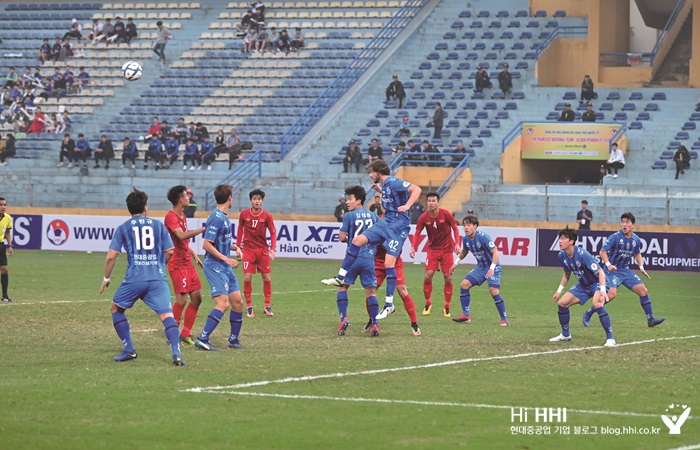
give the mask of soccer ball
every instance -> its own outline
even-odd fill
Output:
[[[142,67],[138,62],[130,61],[125,63],[122,67],[122,74],[125,79],[129,81],[133,81],[138,80],[141,76],[143,72]]]

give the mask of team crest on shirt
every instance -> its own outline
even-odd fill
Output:
[[[404,181],[403,186],[405,187],[409,187],[411,183],[407,181]]]
[[[580,261],[576,261],[576,266],[580,268],[581,267],[581,263]]]
[[[245,221],[248,222],[250,221],[250,218],[246,218]]]

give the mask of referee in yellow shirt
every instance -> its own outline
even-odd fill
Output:
[[[8,271],[8,256],[13,256],[12,237],[11,233],[12,225],[12,219],[10,215],[6,214],[7,204],[6,198],[0,198],[0,280],[2,288],[2,302],[12,302],[8,295],[9,276]],[[6,239],[7,244],[4,243]]]

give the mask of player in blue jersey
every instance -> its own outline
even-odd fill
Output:
[[[489,287],[489,291],[501,318],[500,326],[509,326],[504,300],[500,294],[500,283],[502,271],[499,261],[500,253],[488,234],[478,230],[479,222],[476,216],[466,216],[462,222],[465,233],[462,243],[462,250],[450,269],[451,274],[470,251],[477,261],[477,266],[467,274],[460,285],[460,299],[462,307],[462,313],[451,320],[458,322],[471,322],[470,307],[470,287],[482,285],[486,281]]]
[[[382,202],[385,213],[382,219],[370,229],[353,238],[348,247],[347,252],[337,276],[333,278],[321,280],[323,284],[339,287],[344,285],[344,278],[357,258],[361,247],[369,244],[376,246],[383,244],[386,249],[385,264],[387,282],[385,304],[376,319],[382,319],[394,312],[393,299],[396,288],[396,272],[395,265],[410,230],[410,220],[409,211],[411,206],[420,198],[421,188],[407,181],[391,176],[389,167],[385,161],[380,159],[374,161],[367,166],[369,175],[373,182],[372,188],[382,193]]]
[[[639,296],[641,305],[646,315],[648,326],[653,327],[663,322],[666,318],[654,318],[652,307],[647,288],[641,279],[632,270],[629,265],[633,257],[641,271],[649,280],[650,277],[644,268],[641,252],[641,239],[633,232],[636,219],[630,211],[621,215],[621,230],[609,236],[600,253],[601,261],[605,264],[604,269],[606,274],[608,293],[608,302],[612,301],[616,296],[618,288],[621,284]],[[583,324],[588,328],[594,307],[583,313]]]
[[[559,232],[559,244],[560,250],[558,257],[562,263],[564,270],[560,285],[553,297],[553,301],[558,304],[558,311],[562,332],[558,336],[551,338],[549,342],[572,341],[569,324],[570,320],[570,313],[569,308],[576,303],[585,304],[591,297],[594,308],[606,333],[605,347],[616,347],[609,316],[604,306],[607,299],[605,274],[594,258],[587,250],[575,246],[577,239],[577,232],[567,227]],[[562,296],[561,294],[573,273],[579,282],[574,287],[570,289]]]
[[[231,305],[230,320],[231,331],[228,341],[228,348],[242,349],[243,347],[239,340],[242,325],[243,309],[243,303],[237,278],[233,271],[238,265],[238,261],[229,257],[231,250],[237,251],[236,245],[232,243],[231,225],[227,215],[232,202],[232,185],[221,184],[214,189],[214,195],[218,207],[211,212],[206,223],[206,230],[203,236],[203,248],[206,253],[203,266],[205,275],[211,287],[211,294],[216,306],[209,314],[202,330],[198,338],[195,342],[195,347],[202,350],[214,351],[219,350],[208,341],[211,335]]]
[[[377,284],[374,261],[375,248],[372,244],[361,247],[358,254],[343,280],[343,285],[338,288],[336,299],[340,318],[340,322],[337,335],[344,335],[350,323],[347,317],[348,301],[348,288],[353,285],[358,275],[365,292],[365,296],[372,323],[370,331],[372,336],[377,336],[379,332],[376,317],[379,312],[379,304],[376,296]],[[366,190],[360,186],[353,186],[345,189],[347,213],[344,214],[339,236],[340,242],[348,242],[379,222],[379,216],[373,212],[363,209],[363,205],[366,199]]]
[[[117,257],[123,250],[127,253],[128,265],[124,279],[114,295],[111,307],[112,319],[116,332],[123,344],[124,350],[113,359],[118,362],[122,362],[138,358],[130,334],[130,326],[125,314],[125,310],[131,308],[138,299],[142,299],[147,305],[157,313],[164,326],[167,339],[171,347],[173,364],[177,366],[185,365],[180,351],[178,325],[173,316],[170,298],[170,293],[165,273],[167,260],[172,256],[174,245],[168,232],[162,222],[147,217],[147,194],[134,189],[126,198],[127,207],[132,217],[116,229],[105,261],[104,278],[100,288],[100,295],[110,285],[110,278]]]

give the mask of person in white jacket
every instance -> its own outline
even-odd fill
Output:
[[[618,143],[613,143],[610,158],[606,162],[607,169],[607,173],[606,177],[618,178],[618,170],[624,168],[625,164],[625,159],[622,151],[618,147]]]

